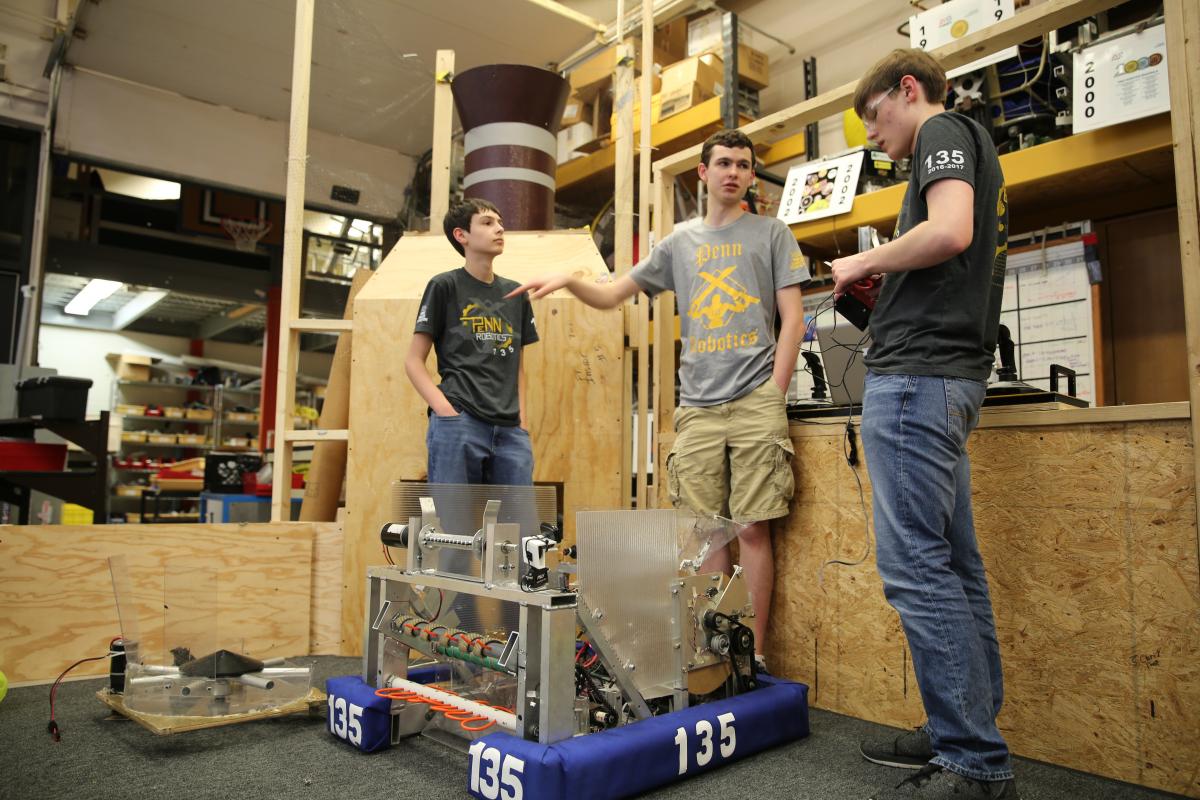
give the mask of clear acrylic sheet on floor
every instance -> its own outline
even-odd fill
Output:
[[[243,643],[230,640],[219,631],[221,581],[219,571],[194,563],[172,562],[165,567],[162,574],[144,582],[148,593],[143,599],[162,609],[161,627],[138,617],[137,597],[125,557],[117,555],[109,559],[127,661],[125,675],[124,706],[131,711],[157,715],[212,717],[264,711],[286,705],[307,695],[311,685],[310,667],[293,665],[280,658],[260,660],[243,653]]]

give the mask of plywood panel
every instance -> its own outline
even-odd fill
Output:
[[[384,562],[377,532],[390,513],[390,483],[397,479],[425,479],[427,409],[404,374],[403,364],[423,289],[431,276],[461,266],[462,260],[441,234],[404,236],[355,302],[343,581],[342,632],[344,654],[361,652],[366,567]],[[566,538],[572,539],[575,511],[621,507],[620,460],[622,410],[629,404],[622,394],[623,323],[619,312],[590,309],[563,291],[533,303],[540,341],[523,351],[529,391],[527,410],[534,446],[534,481],[563,483]],[[517,281],[560,271],[589,276],[608,273],[587,231],[507,232],[505,254],[495,261],[497,274]],[[432,355],[428,368],[436,376]]]
[[[1200,569],[1197,559],[1194,458],[1187,419],[1082,425],[982,428],[970,442],[976,526],[989,577],[1006,680],[1006,702],[998,723],[1017,754],[1200,798],[1195,732],[1200,729]],[[810,684],[815,706],[897,726],[915,725],[924,717],[897,616],[885,601],[872,557],[858,567],[821,566],[830,559],[856,560],[862,554],[863,522],[858,490],[843,459],[840,427],[793,428],[797,493],[790,516],[775,528],[777,586],[767,653],[775,671]],[[871,494],[863,471],[868,515]]]
[[[313,526],[306,523],[288,524],[43,526],[0,526],[0,663],[11,682],[51,680],[76,659],[103,654],[111,638],[121,633],[107,559],[112,555],[125,554],[134,590],[145,653],[162,650],[162,626],[172,597],[164,597],[165,571],[170,565],[173,583],[180,572],[191,572],[194,577],[172,587],[184,596],[194,594],[212,571],[219,572],[216,622],[220,645],[261,657],[308,655]],[[203,609],[172,609],[173,619],[211,620]],[[96,662],[79,667],[73,674],[104,674],[108,663]]]
[[[343,588],[343,522],[330,523],[312,523],[314,535],[313,542],[310,655],[338,655],[342,647],[341,612]]]

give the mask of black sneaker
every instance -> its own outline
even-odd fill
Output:
[[[980,781],[968,778],[930,763],[924,767],[916,774],[905,779],[894,788],[889,787],[871,795],[870,800],[1021,800],[1013,779],[998,781]]]
[[[886,766],[907,769],[919,769],[925,766],[934,756],[929,735],[922,727],[896,735],[860,742],[860,752],[864,758],[870,762]]]

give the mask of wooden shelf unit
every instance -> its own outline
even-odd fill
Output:
[[[651,126],[651,143],[657,157],[671,154],[691,146],[700,144],[710,135],[723,127],[720,115],[720,97],[713,97]],[[614,185],[615,143],[610,140],[605,146],[587,155],[559,165],[557,171],[557,198],[566,202],[584,200],[601,193],[611,194]],[[799,157],[804,154],[804,134],[800,133],[769,146],[758,148],[758,164],[765,166]],[[752,119],[744,116],[739,118],[742,125],[749,123]]]
[[[1012,231],[1024,232],[1081,218],[1096,219],[1174,205],[1175,193],[1170,115],[1163,114],[1064,138],[1000,156],[1008,193]],[[851,213],[790,226],[804,249],[814,255],[850,254],[857,251],[857,228],[868,224],[889,237],[894,229],[907,182],[856,197]]]
[[[651,125],[651,142],[657,154],[667,154],[701,143],[710,135],[722,127],[719,97],[714,97]],[[611,140],[607,144],[595,152],[559,165],[557,171],[557,199],[568,202],[585,199],[598,193],[611,193],[613,188],[616,147],[615,141]],[[749,122],[749,118],[741,117],[742,124]]]

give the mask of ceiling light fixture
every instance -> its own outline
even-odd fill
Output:
[[[124,285],[122,282],[103,279],[91,279],[63,309],[64,313],[82,316],[86,316],[93,307],[120,289]]]

